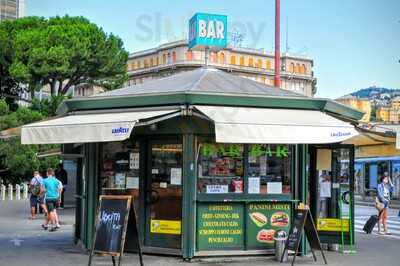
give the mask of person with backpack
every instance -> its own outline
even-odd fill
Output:
[[[30,196],[30,200],[31,214],[30,219],[36,219],[36,216],[38,204],[40,205],[40,196],[41,188],[43,180],[38,171],[34,171],[34,175],[30,182],[29,186]]]
[[[383,176],[380,179],[380,183],[377,188],[377,191],[376,206],[379,212],[378,233],[384,235],[391,235],[388,231],[387,224],[388,214],[388,210],[390,202],[390,194],[392,193],[393,189],[393,185],[391,181],[390,177],[386,171]],[[381,223],[383,226],[383,233],[381,230]]]

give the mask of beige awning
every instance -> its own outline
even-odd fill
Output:
[[[72,115],[26,125],[22,127],[21,140],[21,144],[44,144],[67,143],[83,143],[98,142],[121,141],[129,138],[135,125],[139,120],[153,118],[170,114],[179,114],[180,109],[177,108],[172,110],[151,110],[123,112],[102,113],[78,114]]]
[[[215,129],[216,141],[222,143],[264,143],[311,144],[334,143],[340,142],[358,135],[357,130],[351,124],[328,115],[319,111],[309,110],[277,109],[242,107],[210,106],[202,106],[196,105],[195,108],[209,118],[214,121]]]

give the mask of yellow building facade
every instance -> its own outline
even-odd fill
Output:
[[[376,113],[376,119],[379,121],[385,122],[389,122],[390,120],[390,107],[382,106],[380,107],[378,107]]]
[[[367,99],[358,99],[357,97],[351,96],[346,96],[335,100],[343,104],[354,108],[360,111],[364,112],[364,115],[360,121],[363,122],[370,122],[371,116],[371,110],[372,110],[370,101]]]

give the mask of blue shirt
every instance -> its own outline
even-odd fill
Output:
[[[52,176],[47,177],[49,178],[43,179],[43,186],[46,191],[46,195],[45,193],[46,199],[58,199],[59,197],[59,180]]]

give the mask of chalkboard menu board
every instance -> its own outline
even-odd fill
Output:
[[[102,195],[99,200],[99,206],[96,221],[96,225],[92,248],[89,259],[89,266],[91,265],[93,254],[96,253],[108,254],[112,256],[113,265],[115,265],[115,256],[119,256],[119,261],[118,265],[120,265],[125,242],[126,231],[129,217],[135,219],[135,224],[137,224],[136,217],[135,208],[131,208],[132,196]],[[139,252],[140,264],[143,265],[139,238],[137,240]],[[136,234],[138,237],[138,231],[136,226]],[[133,214],[129,215],[132,209]]]
[[[121,248],[122,243],[126,229],[126,225],[130,208],[131,198],[130,196],[101,196],[96,231],[96,236],[94,246],[94,251],[102,253],[116,253],[116,255],[119,255]]]
[[[320,250],[325,264],[328,264],[321,246],[318,234],[312,217],[309,209],[296,209],[294,212],[294,218],[291,229],[290,228],[288,239],[287,237],[285,248],[283,254],[288,250],[295,252],[292,262],[292,266],[293,266],[298,252],[303,231],[304,231],[310,246],[314,261],[317,261],[314,250]],[[281,263],[283,259],[283,256],[282,254]]]
[[[307,210],[296,210],[294,216],[293,224],[292,225],[287,241],[287,249],[296,252],[298,248],[303,230],[304,226],[307,216]]]

